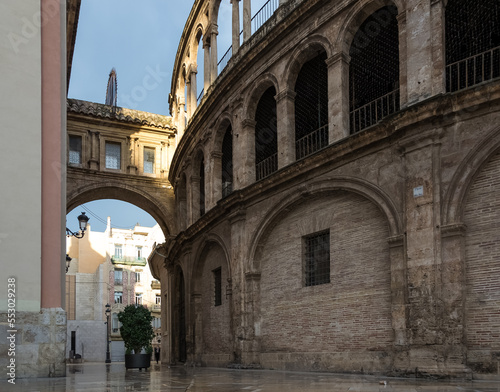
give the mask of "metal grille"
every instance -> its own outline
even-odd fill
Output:
[[[120,169],[121,159],[121,144],[119,143],[106,142],[105,147],[106,168],[109,169]]]
[[[81,164],[82,144],[82,138],[78,136],[69,136],[69,163],[72,164]]]
[[[295,99],[295,127],[296,149],[296,159],[300,159],[328,145],[328,81],[326,59],[327,57],[326,52],[321,52],[314,58],[303,65],[297,79],[295,87],[296,96]]]
[[[271,174],[277,170],[277,127],[276,104],[275,97],[276,91],[273,85],[265,91],[258,103],[256,113],[255,142],[256,177],[259,180]]]
[[[489,80],[500,77],[500,2],[496,0],[484,0],[480,1],[464,0],[450,0],[446,8],[445,18],[446,62],[446,88],[448,92],[458,91]]]
[[[233,189],[233,157],[232,134],[232,129],[230,125],[225,133],[222,145],[222,197],[225,197],[232,193]]]
[[[323,284],[330,283],[330,236],[329,231],[318,233],[304,237],[304,256],[305,264],[304,272],[305,286],[313,286]]]
[[[386,116],[399,110],[399,47],[397,13],[397,8],[393,6],[388,6],[380,9],[367,18],[354,37],[350,52],[351,59],[349,74],[350,112],[350,132],[354,133],[375,124]]]
[[[221,269],[220,267],[212,271],[213,272],[214,282],[214,306],[218,306],[222,305],[222,276]]]
[[[155,149],[153,148],[145,147],[144,150],[144,173],[154,173]]]
[[[252,34],[256,32],[273,14],[279,6],[279,0],[268,0],[256,13],[251,19],[252,27]]]
[[[205,213],[205,174],[204,165],[204,161],[202,158],[200,165],[200,173],[199,192],[200,196],[199,200],[200,204],[200,216],[203,216]]]

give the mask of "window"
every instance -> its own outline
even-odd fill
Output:
[[[277,155],[278,151],[277,136],[277,113],[275,96],[277,91],[273,85],[264,92],[258,103],[255,118],[256,123],[255,130],[255,149],[256,179],[257,181],[269,175],[278,170],[278,162]]]
[[[304,282],[305,286],[312,286],[330,283],[330,235],[329,230],[304,237]]]
[[[214,306],[218,306],[222,304],[222,278],[221,269],[220,267],[212,271],[213,272],[214,280]]]
[[[119,291],[115,291],[114,296],[115,305],[116,304],[122,304],[123,302],[123,292]]]
[[[156,294],[156,298],[155,303],[158,305],[162,304],[161,303],[161,296],[160,294]]]
[[[135,296],[135,304],[138,305],[142,305],[142,293],[136,293]]]
[[[114,258],[119,259],[121,259],[123,255],[122,249],[122,245],[119,245],[115,244],[114,253]]]
[[[119,332],[119,329],[122,325],[123,324],[119,322],[117,313],[112,313],[111,320],[111,322],[112,332],[116,333]]]
[[[142,254],[142,248],[143,250],[142,246],[137,246],[136,249],[137,259],[141,259],[143,257]]]
[[[300,159],[311,154],[328,145],[328,72],[326,62],[327,54],[323,51],[303,65],[298,75],[295,87],[296,96],[295,99],[295,129],[296,151],[296,159]]]
[[[353,39],[349,54],[351,58],[349,69],[349,94],[350,116],[350,130],[351,134],[358,132],[377,123],[385,117],[399,110],[399,36],[397,15],[399,10],[393,5],[381,8],[367,18],[360,27]]]
[[[141,272],[135,272],[135,281],[138,283],[142,282],[141,281]]]
[[[121,169],[121,143],[106,142],[105,147],[105,153],[106,169]]]
[[[115,285],[122,285],[122,283],[123,271],[120,269],[116,269],[114,272],[114,279]]]
[[[154,317],[152,320],[152,325],[154,329],[161,328],[161,319],[157,317]]]
[[[143,161],[144,167],[144,173],[154,173],[155,153],[155,149],[153,148],[148,147],[144,147],[144,163]]]
[[[81,165],[82,161],[82,139],[80,136],[76,136],[70,135],[69,138],[69,164]]]

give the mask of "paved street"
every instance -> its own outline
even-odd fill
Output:
[[[500,392],[500,381],[440,381],[379,377],[375,376],[342,375],[322,373],[285,372],[265,370],[235,370],[227,369],[171,367],[153,364],[148,372],[135,370],[125,371],[124,363],[113,363],[107,366],[102,363],[87,363],[67,366],[67,377],[48,379],[16,380],[16,386],[1,380],[0,391],[44,392],[75,391],[91,392],[96,391],[148,391],[231,392],[235,391],[252,392],[274,392],[278,391],[297,392],[341,391],[372,392],[398,391],[411,392]]]

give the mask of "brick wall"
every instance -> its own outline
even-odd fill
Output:
[[[218,245],[213,245],[202,262],[201,267],[203,270],[201,281],[202,304],[202,314],[203,326],[202,324],[203,353],[212,354],[223,354],[232,353],[232,342],[230,326],[229,307],[229,299],[231,298],[226,299],[225,290],[228,274],[227,261],[222,249]],[[213,271],[221,266],[222,284],[222,304],[218,306],[214,306],[214,282]]]
[[[490,356],[490,351],[500,351],[500,206],[500,151],[480,170],[469,191],[464,217],[464,222],[467,227],[466,242],[466,313],[467,345],[470,350],[480,350],[469,352],[468,358],[470,362],[482,363],[487,367],[496,366],[496,361],[488,363]]]
[[[263,251],[261,287],[261,311],[262,319],[261,332],[262,352],[349,352],[369,350],[376,351],[391,350],[393,338],[390,309],[390,267],[387,238],[389,234],[385,219],[375,205],[360,196],[344,192],[337,192],[323,198],[305,201],[282,218],[269,235]],[[302,277],[302,236],[326,229],[330,229],[330,283],[311,287],[304,287]]]

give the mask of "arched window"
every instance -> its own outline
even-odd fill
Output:
[[[204,159],[202,158],[200,163],[199,190],[200,215],[200,217],[204,215],[205,213],[205,176]]]
[[[225,197],[232,193],[233,189],[233,157],[232,134],[232,129],[230,124],[226,131],[223,139],[222,148],[222,197]]]
[[[275,99],[276,91],[273,85],[265,91],[258,102],[255,119],[256,120],[255,133],[255,151],[256,173],[256,179],[259,180],[277,171],[277,132],[276,101]]]
[[[349,88],[350,110],[350,132],[354,133],[373,125],[386,116],[399,110],[399,49],[397,11],[396,6],[387,6],[378,10],[366,19],[355,35],[350,49]]]
[[[328,84],[326,59],[327,57],[326,52],[323,51],[303,65],[297,79],[295,86],[296,97],[295,98],[295,129],[296,151],[296,159],[300,159],[328,145]]]
[[[446,91],[451,92],[463,89],[485,81],[500,77],[500,2],[496,0],[450,0],[446,8],[445,16],[446,66]]]

